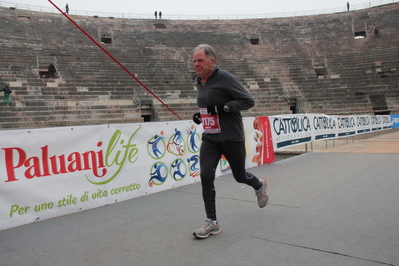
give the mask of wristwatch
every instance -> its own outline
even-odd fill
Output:
[[[230,110],[230,108],[226,105],[225,104],[223,108],[224,112],[228,113]]]

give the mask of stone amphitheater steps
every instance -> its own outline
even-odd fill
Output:
[[[398,94],[398,80],[399,54],[398,43],[399,3],[395,3],[357,11],[313,16],[269,19],[195,21],[177,21],[169,20],[157,21],[142,19],[117,19],[71,16],[84,30],[146,86],[146,90],[65,18],[59,14],[25,11],[29,15],[19,16],[24,11],[1,8],[0,17],[3,38],[0,42],[0,55],[3,60],[0,66],[0,82],[11,84],[14,91],[11,107],[0,106],[7,118],[0,119],[0,128],[109,123],[116,121],[143,121],[142,115],[152,115],[151,119],[161,121],[177,119],[170,111],[155,99],[147,89],[154,93],[184,119],[191,119],[192,113],[197,110],[191,56],[193,47],[205,42],[212,44],[218,52],[218,65],[236,75],[257,101],[255,107],[242,113],[246,116],[260,116],[289,113],[292,102],[296,102],[299,112],[319,112],[329,114],[352,114],[384,112],[399,113]],[[57,67],[57,79],[40,78],[39,69],[45,69],[51,63]],[[366,24],[367,38],[355,40],[353,31],[363,30]],[[112,44],[101,43],[101,34],[109,34],[112,38]],[[372,33],[372,24],[380,26],[380,37],[375,38]],[[258,38],[259,44],[254,46],[250,42],[250,38]]]

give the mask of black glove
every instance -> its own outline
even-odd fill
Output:
[[[207,110],[208,114],[212,114],[213,115],[218,114],[224,112],[223,107],[224,109],[224,104],[214,105],[215,104],[207,106]]]
[[[202,121],[201,119],[199,111],[198,113],[196,113],[194,114],[192,119],[195,123],[199,125],[199,123],[200,125]]]

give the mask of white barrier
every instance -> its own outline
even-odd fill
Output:
[[[12,130],[0,132],[1,145],[0,162],[0,229],[3,229],[106,205],[193,183],[199,181],[199,149],[201,142],[202,127],[194,124],[190,121],[146,123],[138,124],[121,124],[33,129],[29,130]],[[257,140],[251,137],[246,144],[250,159],[255,156]],[[221,175],[224,170],[228,170],[228,164],[223,159],[216,174]],[[255,130],[252,126],[254,118],[245,121],[249,125],[246,133],[254,135]],[[248,167],[259,165],[260,161],[254,163],[249,161]]]
[[[187,121],[145,123],[46,128],[26,130],[9,130],[0,132],[1,151],[0,156],[0,230],[118,202],[194,183],[200,181],[199,160],[199,149],[201,142],[202,127]],[[243,119],[245,129],[247,158],[245,165],[249,168],[274,161],[274,150],[287,146],[320,139],[333,138],[390,128],[390,116],[328,116],[316,114],[295,115],[248,118]],[[228,163],[222,158],[216,174],[220,175],[229,172]]]
[[[294,115],[282,115],[269,117],[271,125],[273,138],[274,150],[277,150],[285,147],[304,143],[314,141],[352,136],[391,128],[392,126],[391,115],[385,115],[369,116],[371,115],[330,116],[322,114],[296,114]]]

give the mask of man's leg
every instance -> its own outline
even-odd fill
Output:
[[[255,189],[255,193],[257,197],[258,205],[261,209],[266,206],[268,202],[268,195],[266,190],[267,186],[267,183],[265,179],[260,180],[255,176],[251,173],[245,170],[245,155],[246,155],[244,142],[223,142],[223,153],[228,161],[232,170],[233,175],[237,182],[247,184]]]
[[[6,105],[9,106],[10,102],[9,98],[9,94],[5,94],[4,96],[5,96]]]
[[[233,175],[236,181],[240,183],[244,183],[252,187],[256,190],[260,189],[262,186],[262,184],[257,177],[250,173],[246,172],[245,165],[245,156],[246,158],[245,143],[243,142],[223,142],[223,153],[228,161],[230,165]]]
[[[214,185],[215,175],[215,171],[221,156],[220,148],[220,144],[211,141],[204,138],[201,145],[200,154],[201,182],[202,188],[202,192],[205,208],[207,218],[203,226],[193,231],[193,235],[199,238],[206,238],[210,235],[220,234],[222,231],[217,221],[216,212],[216,193]]]
[[[214,185],[215,175],[216,168],[219,162],[221,156],[221,152],[219,147],[219,143],[213,142],[205,138],[201,144],[200,155],[201,182],[202,188],[202,193],[206,212],[207,218],[213,220],[217,220],[216,215],[216,205],[215,201],[216,193]]]

